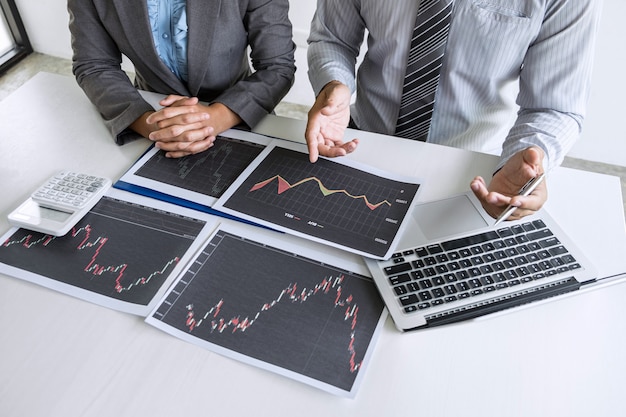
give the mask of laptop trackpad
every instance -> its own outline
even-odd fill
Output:
[[[439,200],[416,205],[413,215],[425,237],[429,240],[437,239],[482,228],[488,225],[487,221],[483,217],[479,211],[470,200],[469,196],[465,194],[461,194],[447,199]]]

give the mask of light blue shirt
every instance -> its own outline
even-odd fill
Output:
[[[501,155],[500,166],[513,154],[532,145],[538,145],[546,151],[545,170],[558,165],[579,136],[589,95],[595,36],[602,4],[601,0],[455,0],[452,22],[428,142]],[[357,97],[350,113],[360,129],[393,135],[397,119],[409,46],[419,1],[413,0],[318,0],[318,7],[312,22],[308,48],[309,78],[316,94],[330,81],[337,80],[349,86]],[[355,64],[366,32],[367,52],[355,77]]]
[[[186,9],[186,0],[147,0],[148,11],[155,47],[158,54],[161,59],[178,78],[184,81],[188,81],[187,60],[187,39],[188,31]]]

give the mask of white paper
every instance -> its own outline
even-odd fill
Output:
[[[353,397],[362,379],[387,313],[367,270],[362,258],[281,233],[231,222],[219,226],[217,231],[180,276],[146,320],[149,324],[190,343],[231,358],[268,370],[340,396]],[[318,271],[333,271],[332,275],[320,277]],[[238,259],[237,265],[230,267],[228,258]],[[283,265],[272,264],[282,258]],[[233,246],[241,249],[234,255]]]
[[[391,256],[406,225],[410,214],[417,201],[422,182],[418,179],[394,174],[361,164],[346,158],[326,159],[322,158],[314,164],[306,165],[300,164],[294,171],[295,185],[287,183],[279,173],[274,171],[263,178],[264,182],[249,188],[250,178],[257,174],[256,169],[265,169],[269,159],[274,153],[286,150],[308,161],[306,145],[276,140],[267,146],[261,155],[250,165],[213,206],[216,210],[281,231],[375,259],[387,259]],[[291,192],[306,181],[319,187],[288,203],[293,208],[283,210],[282,203],[248,203],[247,212],[239,208],[233,208],[254,192],[267,184],[267,189],[276,189],[275,196],[287,195],[286,189]],[[323,183],[341,176],[344,183],[332,190],[325,188]],[[329,197],[343,200],[334,211],[319,201],[329,201]],[[374,193],[374,189],[379,194],[387,193],[393,197],[368,200],[368,193]],[[382,210],[391,210],[394,206],[403,208],[393,215],[375,214]],[[310,173],[326,169],[326,179],[320,180]],[[269,169],[287,172],[291,168],[286,166],[275,166]],[[343,167],[352,168],[349,175],[343,176]],[[372,177],[378,182],[387,184],[386,189],[372,182]],[[356,203],[360,208],[356,210],[344,208]],[[273,218],[265,217],[271,209]],[[320,168],[323,163],[329,168]],[[306,211],[315,213],[307,216]],[[247,190],[242,186],[247,182]]]
[[[92,216],[112,225],[115,230],[103,230],[99,227],[87,224],[87,216],[76,225],[75,230],[60,238],[16,228],[12,228],[2,236],[0,250],[0,273],[35,283],[54,290],[109,308],[145,317],[153,308],[171,283],[218,224],[217,219],[211,216],[123,191],[110,189],[105,196],[119,201],[121,209],[136,210],[139,215],[145,210],[157,220],[154,225],[149,221],[140,224],[141,219],[135,224],[136,230],[145,232],[148,238],[143,248],[141,244],[142,235],[135,233],[137,242],[131,242],[123,236],[134,231],[132,220],[124,219],[109,223],[105,215]],[[194,237],[177,236],[167,230],[167,224],[158,225],[160,220],[167,221],[172,220],[191,225],[198,234]],[[165,250],[166,240],[174,243],[183,241],[186,250]],[[143,271],[144,267],[153,267],[150,273]],[[36,253],[29,253],[29,249],[37,249]]]

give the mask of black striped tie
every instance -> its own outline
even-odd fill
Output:
[[[431,117],[434,107],[435,95],[437,88],[452,14],[453,0],[422,0],[419,5],[414,32],[412,37],[398,119],[396,127],[396,136],[417,140],[425,141],[428,136]]]

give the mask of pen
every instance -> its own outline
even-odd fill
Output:
[[[545,176],[545,173],[543,173],[531,179],[518,191],[518,195],[523,196],[527,196],[541,183]],[[494,225],[497,225],[508,218],[517,208],[517,207],[510,205],[498,216]]]

